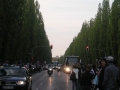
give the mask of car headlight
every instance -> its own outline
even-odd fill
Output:
[[[70,70],[70,68],[66,68],[66,71],[69,72]]]
[[[25,85],[27,83],[24,81],[19,81],[18,80],[17,85]]]
[[[53,69],[48,69],[51,70]]]

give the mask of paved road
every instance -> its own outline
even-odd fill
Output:
[[[52,76],[48,76],[46,69],[45,71],[39,72],[41,73],[34,74],[32,78],[33,78],[33,81],[32,90],[72,90],[71,87],[72,87],[72,83],[69,79],[69,76],[62,72],[56,72],[58,71],[54,70]]]

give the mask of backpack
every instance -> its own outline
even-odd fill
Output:
[[[70,76],[70,80],[75,81],[76,79],[76,75],[74,71],[73,70]]]

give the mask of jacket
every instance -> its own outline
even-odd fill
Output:
[[[76,79],[78,79],[78,74],[79,70],[75,68],[74,67],[73,71],[76,75]]]
[[[101,84],[105,87],[103,88],[109,88],[110,89],[114,88],[114,81],[113,76],[115,79],[115,80],[119,79],[119,69],[112,63],[110,63],[108,67],[105,68],[104,75],[103,84]]]
[[[81,85],[84,86],[91,86],[92,85],[91,80],[94,78],[93,73],[92,75],[89,71],[85,71],[82,75],[81,79],[80,80]]]

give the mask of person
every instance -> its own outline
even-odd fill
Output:
[[[21,67],[23,66],[22,59],[20,59],[19,64],[20,68]]]
[[[91,73],[95,76],[96,75],[95,71],[96,73],[96,65],[92,64],[92,67],[90,73]]]
[[[9,66],[8,65],[8,61],[7,61],[2,65],[5,67]]]
[[[41,65],[39,63],[39,73],[41,70]]]
[[[107,63],[105,58],[101,59],[102,60],[98,63],[100,63],[100,68],[97,74],[99,79],[98,86],[99,90],[104,90],[104,87],[102,85],[104,77],[104,73]]]
[[[74,65],[72,70],[71,75],[74,71],[76,78],[75,80],[72,80],[72,90],[78,90],[79,90],[79,86],[78,75],[79,70],[78,69],[76,65]],[[75,88],[76,88],[77,89],[75,89]]]
[[[103,83],[102,84],[104,88],[104,90],[114,90],[115,86],[116,88],[115,84],[114,84],[117,79],[119,79],[119,69],[113,64],[114,60],[115,59],[111,56],[108,56],[106,59],[107,63],[108,61],[108,66],[105,68],[104,75]]]
[[[96,76],[97,73],[96,73],[98,70],[97,66],[95,64],[91,64],[93,65],[90,67],[92,67],[90,72],[93,76],[93,78],[91,82],[92,84],[92,89],[96,90],[97,86],[96,83],[97,85]]]
[[[86,66],[86,70],[82,75],[80,81],[82,88],[82,90],[91,90],[92,86],[91,80],[95,77],[94,76],[90,71],[91,71],[91,66],[89,65]]]
[[[33,64],[29,63],[29,73],[32,73],[32,65]]]

